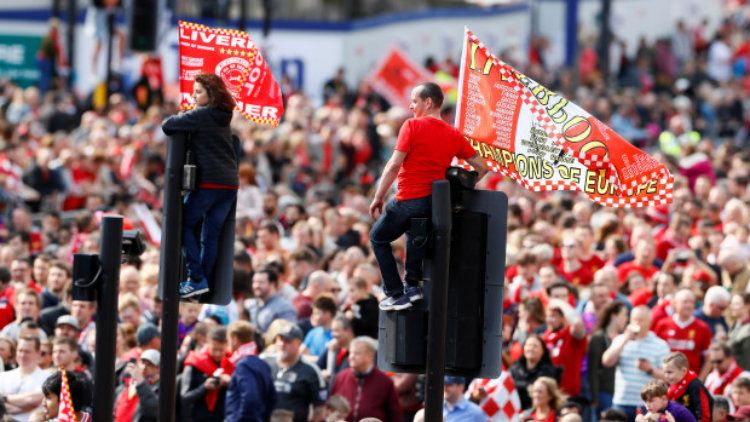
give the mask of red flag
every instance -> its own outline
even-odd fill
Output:
[[[398,105],[405,108],[409,107],[411,90],[419,83],[424,82],[433,81],[434,78],[430,72],[422,67],[415,64],[397,49],[393,48],[370,77],[371,83],[374,89],[393,105]]]
[[[77,420],[72,402],[68,380],[67,373],[64,368],[60,368],[61,374],[61,390],[59,398],[58,416],[56,421],[63,422],[76,422]]]
[[[237,109],[249,120],[274,127],[278,125],[283,112],[282,94],[258,48],[252,41],[249,35],[241,31],[229,29],[210,28],[202,25],[179,21],[179,38],[181,109],[186,110],[195,107],[192,97],[195,76],[201,73],[214,73],[222,78],[237,104]]]
[[[492,170],[510,177],[525,188],[535,191],[576,190],[583,192],[592,200],[608,207],[641,207],[671,203],[674,179],[664,165],[638,149],[589,113],[567,99],[534,81],[492,55],[476,36],[466,29],[464,42],[456,117],[456,125],[485,159]]]

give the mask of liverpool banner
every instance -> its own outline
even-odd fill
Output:
[[[572,102],[529,78],[492,55],[476,36],[466,28],[462,58],[456,117],[456,126],[486,160],[491,170],[510,177],[525,188],[534,191],[577,190],[586,194],[592,200],[607,207],[640,207],[671,203],[673,178],[665,167],[655,159],[635,147],[600,121]]]
[[[214,73],[222,78],[237,104],[237,109],[249,120],[275,127],[279,124],[283,111],[283,107],[281,91],[256,45],[252,41],[248,34],[237,30],[210,28],[202,25],[179,21],[179,73],[182,110],[191,109],[195,106],[192,97],[195,76],[201,73]]]

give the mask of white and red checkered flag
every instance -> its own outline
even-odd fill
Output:
[[[248,120],[274,127],[278,126],[284,110],[281,91],[259,49],[245,32],[232,29],[213,28],[179,20],[179,41],[181,108],[185,110],[195,107],[192,95],[195,76],[201,73],[214,73],[222,78],[237,105],[237,110]]]
[[[66,370],[64,368],[60,368],[61,374],[61,389],[59,399],[58,415],[57,420],[59,422],[77,422],[77,420],[72,402],[67,374]]]
[[[674,179],[665,166],[649,155],[641,151],[588,112],[561,95],[546,88],[494,56],[473,33],[466,29],[463,49],[456,115],[456,126],[469,140],[478,153],[485,159],[490,169],[511,178],[526,189],[534,191],[577,190],[603,206],[628,208],[669,204],[672,200]]]
[[[509,371],[503,370],[498,378],[492,379],[475,379],[469,386],[466,392],[467,399],[476,391],[483,389],[485,397],[479,403],[479,405],[489,417],[489,421],[494,422],[518,422],[522,410],[520,400],[513,380]]]

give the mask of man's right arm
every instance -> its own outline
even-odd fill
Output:
[[[621,335],[616,338],[610,346],[604,353],[602,356],[602,365],[605,367],[612,367],[616,365],[619,361],[620,355],[625,346],[628,342],[629,338],[625,335]]]

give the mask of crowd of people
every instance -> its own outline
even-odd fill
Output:
[[[444,420],[625,421],[750,420],[750,155],[744,149],[750,133],[750,40],[744,12],[728,17],[714,33],[677,23],[672,37],[640,44],[634,56],[614,37],[611,72],[599,72],[597,49],[584,43],[579,74],[545,67],[544,42],[533,42],[525,71],[530,77],[563,94],[667,165],[676,180],[672,205],[636,209],[602,209],[577,192],[533,193],[494,173],[487,176],[477,188],[505,191],[509,197],[507,258],[503,316],[503,372],[497,381],[445,377]],[[340,72],[326,84],[322,102],[283,82],[286,107],[283,123],[276,129],[253,125],[236,114],[230,126],[241,142],[232,303],[226,306],[180,303],[177,414],[180,421],[302,421],[419,420],[424,400],[423,375],[381,372],[377,367],[378,304],[384,297],[380,271],[368,238],[374,221],[367,212],[379,175],[410,112],[390,105],[365,82],[351,89]],[[65,89],[21,88],[9,80],[0,83],[0,405],[6,420],[44,420],[55,415],[62,368],[66,370],[76,411],[89,412],[94,388],[96,305],[71,298],[72,258],[75,253],[98,253],[102,213],[123,214],[126,228],[146,228],[150,243],[142,257],[126,257],[120,275],[117,362],[116,421],[156,421],[159,385],[161,302],[158,296],[159,238],[149,221],[161,222],[166,143],[161,122],[178,111],[172,102],[140,109],[126,93],[113,93],[106,109],[94,109]],[[430,70],[456,72],[453,59],[430,61]],[[393,243],[399,272],[404,273],[404,238]],[[453,109],[447,105],[441,114],[452,124]]]

